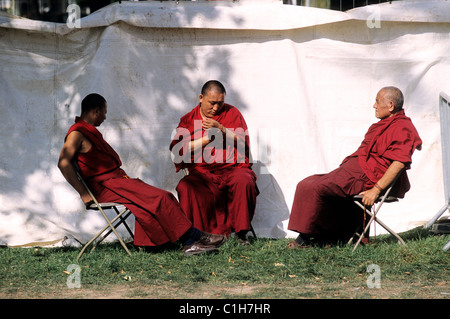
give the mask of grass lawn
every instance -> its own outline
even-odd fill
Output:
[[[0,299],[197,299],[387,299],[450,299],[450,276],[449,251],[442,251],[450,236],[435,235],[422,228],[417,228],[401,234],[407,245],[402,247],[389,235],[378,236],[372,244],[361,246],[353,253],[352,246],[345,245],[328,248],[315,247],[301,250],[291,250],[286,248],[289,239],[275,239],[263,238],[252,240],[251,246],[242,246],[232,237],[223,245],[218,253],[185,257],[178,248],[157,252],[146,252],[130,247],[133,255],[129,257],[118,243],[102,244],[92,254],[86,253],[77,263],[76,258],[80,248],[70,247],[42,248],[0,248]]]

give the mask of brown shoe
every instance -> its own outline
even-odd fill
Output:
[[[196,255],[205,253],[210,252],[217,251],[220,246],[226,241],[226,237],[222,235],[212,234],[207,233],[203,231],[199,240],[192,245],[183,247],[183,251],[185,255]]]
[[[217,248],[221,246],[226,240],[226,237],[223,235],[214,234],[210,234],[206,232],[202,232],[202,234],[198,242],[206,246],[214,246]]]
[[[197,255],[206,253],[211,252],[218,251],[218,248],[214,246],[210,245],[203,245],[202,243],[198,242],[197,242],[192,245],[188,246],[184,246],[182,250],[183,250],[184,254],[188,256],[191,255]]]

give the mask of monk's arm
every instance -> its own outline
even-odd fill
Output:
[[[227,140],[232,143],[232,142],[245,143],[245,141],[238,135],[233,132],[233,130],[229,129],[228,129],[220,123],[212,119],[204,119],[202,123],[202,128],[206,130],[213,128],[216,128],[222,132]],[[203,145],[203,146],[209,143],[211,141],[209,140],[208,139],[209,142]]]
[[[69,134],[62,148],[58,162],[58,167],[64,177],[67,181],[80,195],[80,196],[85,205],[92,200],[92,199],[81,182],[78,178],[76,174],[75,170],[72,164],[72,161],[77,153],[81,147],[81,145],[83,138],[82,134],[76,131]]]
[[[210,141],[207,134],[204,135],[204,136],[195,140],[189,142],[188,146],[191,152],[193,152],[198,149],[201,148],[209,143],[210,143]]]
[[[367,206],[372,206],[379,195],[383,190],[390,186],[390,185],[401,172],[405,168],[405,164],[401,162],[397,161],[393,161],[391,165],[388,168],[385,173],[375,185],[374,187],[368,190],[361,192],[360,195],[363,195],[362,203]]]

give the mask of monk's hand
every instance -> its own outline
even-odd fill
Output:
[[[358,195],[362,195],[362,203],[366,206],[371,206],[374,204],[380,193],[380,191],[375,187],[368,190],[362,192]]]
[[[205,131],[206,130],[213,128],[220,128],[220,124],[217,121],[210,118],[207,118],[202,121],[202,127]]]
[[[87,208],[93,203],[94,203],[93,199],[92,198],[89,194],[83,194],[82,196],[81,194],[81,199],[83,202],[86,208]]]
[[[207,130],[208,136],[209,141],[212,141],[216,139],[217,138],[221,139],[222,137],[222,132],[217,128],[211,128]]]

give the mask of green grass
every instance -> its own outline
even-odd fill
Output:
[[[402,234],[407,246],[401,246],[390,236],[378,236],[373,244],[359,247],[354,253],[351,246],[344,245],[327,248],[314,247],[301,250],[286,249],[287,239],[270,239],[264,238],[253,240],[251,246],[240,246],[233,237],[223,245],[218,253],[185,257],[178,248],[158,252],[145,252],[131,247],[132,257],[128,256],[118,243],[102,244],[92,254],[86,253],[77,263],[76,258],[80,249],[72,247],[50,248],[0,248],[0,298],[218,298],[400,298],[449,298],[449,252],[441,250],[450,237],[433,235],[420,227]],[[366,285],[370,274],[366,271],[371,263],[380,266],[380,289],[371,289]],[[72,263],[79,267],[81,288],[69,289],[68,282],[74,272],[67,270]]]

